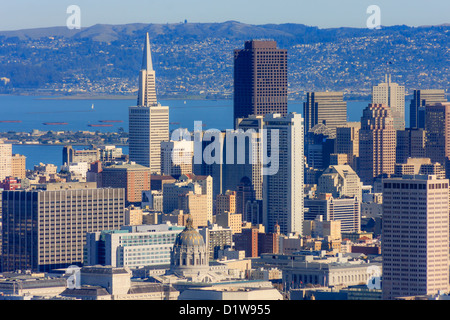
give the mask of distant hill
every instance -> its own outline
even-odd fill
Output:
[[[346,27],[321,29],[317,27],[291,23],[281,24],[274,24],[254,25],[242,23],[235,21],[229,21],[221,23],[184,23],[162,24],[149,24],[139,23],[119,25],[99,24],[79,29],[70,30],[64,26],[6,31],[0,31],[0,37],[11,38],[16,37],[21,40],[35,40],[48,37],[61,37],[75,39],[88,39],[101,42],[109,42],[121,39],[125,37],[139,37],[146,32],[149,32],[150,38],[154,39],[162,36],[186,38],[208,38],[243,39],[264,38],[289,39],[293,41],[300,41],[304,43],[327,40],[329,41],[343,36],[348,37],[374,34],[374,31],[367,28],[352,28]],[[420,27],[396,26],[384,27],[376,32],[383,33],[388,33],[402,31],[413,32],[419,28],[443,28],[450,27],[450,23],[437,26],[426,26]]]
[[[372,84],[382,80],[388,62],[392,62],[391,71],[395,80],[409,87],[435,87],[448,89],[450,65],[449,48],[450,24],[435,26],[409,27],[404,25],[383,27],[377,31],[366,28],[321,28],[294,23],[254,25],[231,21],[220,23],[129,24],[119,25],[99,24],[77,30],[70,30],[64,26],[10,31],[0,31],[0,93],[40,90],[59,90],[63,92],[76,92],[118,94],[134,93],[136,86],[136,81],[142,55],[143,39],[147,31],[150,36],[160,95],[216,95],[220,92],[230,94],[232,90],[232,50],[243,47],[244,40],[257,39],[272,39],[277,41],[279,47],[288,49],[290,91],[300,95],[300,91],[317,90],[368,91]]]

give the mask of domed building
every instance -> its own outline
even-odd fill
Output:
[[[198,231],[194,229],[192,217],[189,217],[186,222],[186,227],[182,232],[178,234],[171,252],[171,261],[170,272],[179,276],[189,278],[194,278],[198,279],[209,272],[209,254],[203,238]]]

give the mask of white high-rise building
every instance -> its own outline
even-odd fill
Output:
[[[129,160],[150,168],[152,173],[161,174],[161,142],[169,140],[169,107],[160,105],[157,101],[156,96],[155,73],[152,66],[150,46],[148,32],[144,48],[143,62],[139,77],[139,89],[137,101],[137,106],[133,106],[129,107]]]
[[[280,230],[282,234],[296,233],[302,233],[304,208],[303,202],[304,171],[304,152],[303,119],[300,114],[291,113],[283,117],[278,114],[270,114],[265,116],[264,121],[264,128],[267,134],[267,140],[265,144],[263,157],[269,156],[271,159],[270,163],[263,166],[272,168],[263,173],[263,215],[264,222],[267,232],[274,232],[277,224],[280,226]],[[278,141],[275,140],[278,134]]]
[[[394,121],[394,130],[405,130],[405,87],[401,86],[396,83],[391,82],[391,74],[385,76],[385,82],[373,87],[372,92],[372,104],[383,104],[388,106],[391,108]]]
[[[3,140],[0,140],[0,181],[1,181],[7,177],[12,175],[12,146],[13,145],[4,143]]]

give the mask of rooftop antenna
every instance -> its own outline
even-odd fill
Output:
[[[392,66],[392,61],[389,61],[387,64],[387,70],[386,79],[386,83],[390,83],[391,81],[390,66],[391,64]]]

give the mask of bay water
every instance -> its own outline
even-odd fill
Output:
[[[0,122],[0,132],[6,132],[10,131],[31,133],[32,130],[49,131],[88,131],[115,132],[122,128],[128,132],[128,107],[136,104],[136,98],[106,98],[67,99],[50,97],[1,95],[0,100],[0,121],[21,121],[19,122]],[[194,128],[194,121],[201,121],[205,129],[215,129],[224,130],[233,128],[233,100],[177,100],[161,100],[160,103],[165,106],[169,106],[170,129],[185,128],[192,132]],[[13,146],[13,153],[24,154],[27,158],[27,169],[31,169],[39,163],[51,163],[58,166],[62,165],[62,145],[30,145],[18,144]],[[356,101],[352,100],[347,101],[347,121],[360,121],[363,109],[369,104],[370,99]],[[303,113],[303,101],[288,101],[288,112]],[[111,127],[88,127],[93,124],[100,124],[105,120],[110,121]],[[49,122],[66,123],[59,125],[44,125]],[[128,154],[128,146],[123,146],[123,152]],[[87,146],[76,146],[76,148],[84,148]]]

